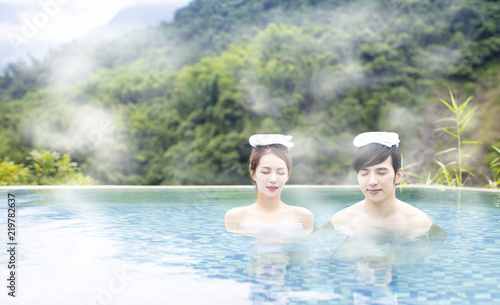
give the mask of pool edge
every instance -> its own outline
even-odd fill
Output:
[[[236,189],[243,189],[254,188],[250,185],[184,185],[180,186],[164,185],[157,186],[127,185],[60,185],[18,185],[16,186],[0,186],[0,190],[13,190],[62,189],[90,189],[88,190],[97,189],[204,189],[215,189],[219,188]],[[474,187],[456,187],[440,186],[417,184],[412,184],[410,185],[401,185],[396,188],[401,189],[409,189],[413,188],[447,190],[463,190],[470,191],[493,192],[500,193],[500,189],[494,189]],[[287,185],[286,188],[312,188],[335,189],[358,189],[359,185]]]

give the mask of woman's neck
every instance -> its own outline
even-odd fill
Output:
[[[285,203],[281,202],[280,196],[276,196],[271,198],[259,192],[257,197],[257,201],[256,203],[257,207],[263,211],[269,212],[273,212],[279,210],[284,204]]]

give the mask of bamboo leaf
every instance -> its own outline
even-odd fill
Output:
[[[408,165],[406,165],[405,164],[404,169],[406,169],[410,168],[418,164],[420,162],[415,162]]]
[[[427,176],[426,185],[430,185],[431,184],[435,181],[437,181],[438,173],[435,174],[434,177],[431,178],[431,172],[429,172]]]
[[[445,128],[439,128],[449,134],[455,138],[458,138],[458,135],[450,131]]]
[[[469,111],[459,120],[459,124],[461,125],[464,124],[465,121],[469,121],[472,117],[474,114],[474,110],[470,111]]]
[[[481,141],[477,141],[465,140],[460,143],[465,144],[480,144],[484,143]]]
[[[439,131],[447,129],[446,130],[449,128],[452,128],[450,127],[437,127],[439,128],[435,128],[434,131]]]
[[[459,111],[463,110],[472,99],[473,98],[472,96],[470,97],[463,103],[462,104],[458,109],[458,111]]]
[[[469,170],[464,170],[461,172],[467,173],[473,177],[475,177],[475,174]]]
[[[436,163],[441,167],[445,167],[445,166],[441,161],[435,160],[433,161]]]
[[[412,177],[419,178],[420,178],[420,176],[414,173],[406,173],[405,171],[405,176],[408,175]]]
[[[457,149],[456,147],[452,147],[452,148],[447,149],[436,153],[436,155],[441,155],[449,152],[456,151]]]
[[[487,177],[488,184],[483,187],[496,188],[496,185],[497,183],[488,178]]]
[[[430,178],[431,173],[428,173],[427,178],[425,184],[428,185],[432,184],[432,183],[434,180]]]
[[[443,118],[438,120],[437,119],[436,123],[447,121],[455,122],[458,120],[455,118]]]
[[[469,154],[464,154],[462,155],[464,158],[471,159],[477,163],[479,163],[479,161],[473,156]]]
[[[442,99],[439,99],[442,103],[448,107],[453,113],[456,113],[456,110],[447,102]]]
[[[460,127],[460,129],[462,129],[466,127],[472,118],[472,115],[470,114],[468,114],[463,117],[463,118],[458,121],[458,123]]]
[[[446,172],[449,172],[447,168],[451,165],[457,164],[456,163],[456,161],[452,161],[447,164],[445,164],[442,162],[438,160],[434,160],[441,168],[445,169]]]
[[[459,122],[459,124],[461,127],[462,130],[469,122],[472,118],[474,114],[473,112],[471,112],[467,113]]]
[[[454,97],[452,92],[450,88],[449,90],[450,94],[450,96],[454,110],[456,110],[458,108]],[[455,113],[457,112],[455,111],[454,111]]]

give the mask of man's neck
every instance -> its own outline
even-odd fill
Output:
[[[380,202],[374,202],[369,200],[365,198],[363,207],[367,214],[368,215],[372,215],[372,218],[382,220],[389,217],[397,212],[398,205],[398,201],[395,196]]]

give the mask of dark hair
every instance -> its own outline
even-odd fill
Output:
[[[262,156],[269,153],[275,154],[283,160],[287,166],[288,174],[290,174],[292,167],[292,159],[288,149],[284,145],[278,144],[273,144],[269,145],[265,145],[259,146],[253,148],[250,157],[250,162],[249,166],[250,174],[254,174]]]
[[[392,157],[392,165],[395,173],[397,173],[401,167],[401,155],[396,145],[394,145],[390,148],[384,145],[375,143],[372,143],[361,147],[356,150],[354,159],[353,163],[353,167],[357,174],[361,169],[382,163],[390,157]]]

